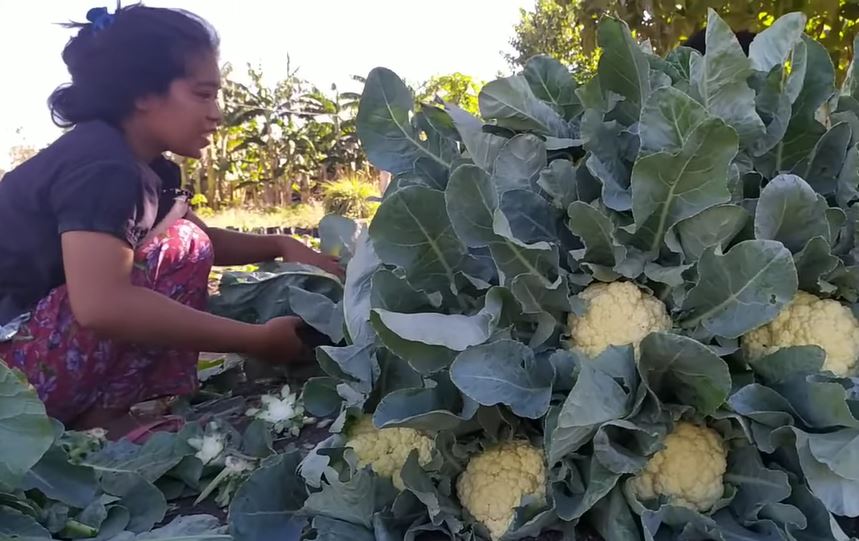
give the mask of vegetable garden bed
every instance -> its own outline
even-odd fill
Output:
[[[859,535],[859,319],[859,253],[856,242],[859,192],[859,85],[850,74],[839,91],[826,49],[802,33],[804,16],[787,14],[755,39],[747,58],[726,24],[711,11],[705,56],[683,47],[660,59],[635,42],[624,22],[608,19],[599,24],[600,62],[596,76],[580,86],[564,67],[547,57],[532,58],[522,74],[488,83],[480,94],[481,121],[445,102],[415,106],[408,88],[391,70],[376,68],[368,76],[358,116],[358,133],[372,163],[394,177],[369,227],[331,215],[320,226],[321,247],[349,262],[345,284],[306,266],[280,265],[224,274],[212,311],[251,322],[296,313],[312,326],[318,362],[308,374],[282,374],[246,362],[247,383],[228,369],[207,384],[237,394],[174,408],[196,421],[178,435],[159,435],[140,449],[123,443],[91,449],[49,422],[34,395],[8,371],[0,372],[0,426],[17,431],[13,446],[0,439],[0,534],[80,539],[82,529],[106,539],[280,539],[427,540],[549,539],[666,540],[844,540]],[[187,502],[213,487],[212,479],[222,480],[207,498],[230,506],[226,516],[186,518],[200,506],[180,507],[170,530],[144,534],[167,516],[167,501]]]

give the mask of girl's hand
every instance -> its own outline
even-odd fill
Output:
[[[299,241],[289,237],[284,237],[281,256],[283,257],[284,261],[302,263],[315,266],[342,279],[345,278],[345,271],[341,266],[335,257],[323,254],[308,247]]]
[[[312,358],[312,350],[302,342],[298,332],[305,324],[300,318],[293,316],[287,316],[272,319],[260,326],[255,341],[248,348],[248,353],[258,359],[276,364],[287,363],[295,363]]]

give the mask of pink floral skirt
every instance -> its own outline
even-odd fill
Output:
[[[199,352],[126,343],[101,337],[89,330],[80,327],[73,316],[66,287],[60,286],[49,293],[33,310],[28,321],[10,342],[0,343],[0,359],[23,372],[45,403],[48,414],[65,423],[69,423],[92,407],[124,409],[143,401],[166,396],[190,394],[197,389],[197,361]],[[180,219],[160,235],[148,241],[136,251],[132,283],[155,291],[201,311],[206,308],[208,279],[213,260],[213,250],[210,240],[204,231],[190,221]]]

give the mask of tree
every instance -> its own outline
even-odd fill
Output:
[[[554,0],[537,0],[533,11],[520,8],[520,20],[514,29],[515,37],[509,41],[517,54],[505,54],[508,63],[514,68],[523,67],[529,58],[539,54],[548,54],[570,67],[577,75],[586,76],[596,69],[596,59],[588,57],[587,53],[592,53],[595,49],[584,42],[585,36],[590,34],[585,30],[583,22],[578,19],[577,3]]]
[[[424,103],[432,102],[437,96],[446,101],[452,103],[473,114],[479,114],[478,97],[484,82],[474,80],[471,76],[458,72],[450,74],[435,76],[424,82],[416,91],[416,101]]]
[[[265,81],[262,70],[247,66],[247,82],[240,82],[232,76],[232,68],[228,65],[223,68],[223,91],[220,97],[224,120],[201,160],[177,159],[182,165],[186,184],[192,186],[197,193],[206,196],[197,199],[215,208],[225,201],[234,202],[236,192],[240,197],[239,202],[270,206],[288,204],[296,191],[303,202],[309,202],[319,182],[366,168],[366,159],[357,137],[355,118],[360,95],[356,93],[341,92],[333,85],[331,94],[325,93],[301,78],[287,64],[287,77],[272,83]]]
[[[808,18],[806,32],[826,46],[839,73],[843,75],[852,56],[852,44],[859,18],[859,0],[762,0],[755,2],[741,0],[538,0],[533,11],[522,10],[521,19],[515,28],[515,37],[510,41],[517,54],[507,56],[512,66],[520,66],[536,53],[549,54],[575,69],[587,69],[595,60],[597,48],[596,21],[607,15],[613,15],[627,22],[636,37],[643,41],[648,40],[657,54],[662,54],[683,43],[703,27],[707,17],[707,9],[712,7],[737,31],[761,32],[783,14],[794,11],[803,11]]]

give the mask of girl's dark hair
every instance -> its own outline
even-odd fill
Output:
[[[706,36],[706,27],[699,30],[684,42],[682,45],[695,49],[702,54],[706,54],[706,44],[705,40]],[[757,34],[746,30],[742,30],[740,31],[734,32],[741,47],[748,57],[750,45]]]
[[[116,13],[110,14],[103,8],[92,9],[87,15],[89,23],[73,23],[66,26],[79,28],[77,35],[70,40],[64,49],[62,57],[71,75],[71,82],[56,89],[49,98],[49,105],[54,123],[65,128],[91,120],[101,120],[117,125],[132,111],[136,100],[147,95],[166,93],[172,81],[187,75],[188,63],[197,55],[218,51],[219,38],[213,28],[201,18],[182,10],[147,7],[137,4],[117,9]]]

